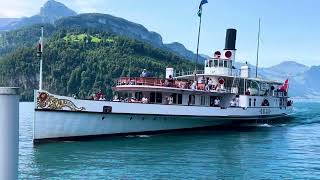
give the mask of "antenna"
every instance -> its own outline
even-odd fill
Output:
[[[259,58],[260,43],[260,38],[261,24],[261,18],[259,18],[259,24],[258,37],[257,48],[256,63],[256,79],[258,76],[258,72]]]

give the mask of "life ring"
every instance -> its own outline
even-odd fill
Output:
[[[220,85],[223,85],[225,82],[226,81],[222,78],[219,78],[218,81]]]

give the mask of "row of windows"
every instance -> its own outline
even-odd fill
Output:
[[[249,98],[249,107],[252,107],[252,100],[253,99]],[[253,102],[253,107],[257,106],[256,105],[256,99],[254,99]]]
[[[219,67],[232,68],[232,61],[228,60],[224,60],[218,59],[220,60],[209,60],[205,61],[205,66],[208,67]]]

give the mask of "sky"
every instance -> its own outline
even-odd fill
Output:
[[[237,45],[237,54],[236,61],[243,62],[247,61],[255,65],[256,57],[258,26],[258,19],[261,18],[261,32],[260,57],[259,62],[260,66],[266,67],[278,64],[283,61],[293,60],[309,66],[314,65],[320,65],[320,0],[212,0],[208,0],[208,4],[204,5],[203,10],[202,26],[200,44],[200,53],[212,56],[216,50],[224,50],[225,32],[227,28],[235,28],[238,30]],[[199,20],[197,13],[200,0],[57,0],[79,13],[87,13],[96,12],[114,15],[143,25],[151,31],[157,32],[162,36],[165,43],[178,42],[182,43],[189,49],[195,52],[197,44],[197,37]],[[0,0],[0,17],[16,17],[31,16],[38,13],[40,8],[47,0]]]

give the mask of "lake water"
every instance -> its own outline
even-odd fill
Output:
[[[136,136],[116,137],[83,142],[64,142],[45,144],[33,146],[32,141],[32,131],[33,107],[32,103],[20,103],[20,140],[19,179],[320,179],[320,103],[295,103],[295,114],[293,119],[277,124],[266,124],[254,126],[247,126],[236,128],[228,128],[163,134],[150,136],[144,135]]]

